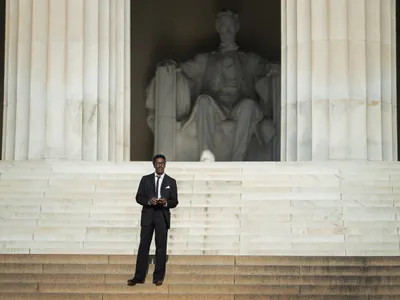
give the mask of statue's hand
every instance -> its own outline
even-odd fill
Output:
[[[160,71],[161,71],[169,76],[174,76],[178,71],[179,73],[180,69],[178,69],[178,64],[174,61],[169,59],[161,61],[157,65],[157,70]]]
[[[166,60],[160,61],[157,65],[157,67],[171,67],[176,68],[178,67],[178,63],[173,60],[169,59],[164,59]]]
[[[266,67],[266,71],[267,75],[266,76],[276,75],[280,75],[281,73],[281,65],[279,63],[275,62],[269,62]]]

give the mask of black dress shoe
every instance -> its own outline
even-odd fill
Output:
[[[137,279],[133,278],[134,279],[130,279],[127,281],[127,285],[130,286],[135,286],[137,284],[143,284],[144,282],[145,281],[141,281]]]
[[[163,280],[154,280],[153,283],[157,286],[161,286],[163,284]]]

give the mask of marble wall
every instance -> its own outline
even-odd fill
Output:
[[[103,0],[84,1],[78,0],[6,0],[5,99],[3,130],[3,159],[12,160],[39,159],[60,159],[116,161],[129,160],[130,136],[130,0],[107,1]]]
[[[364,160],[387,161],[397,160],[396,39],[395,0],[370,1],[362,0],[335,0],[329,1],[290,0],[282,2],[282,123],[282,160],[290,161],[329,160]]]

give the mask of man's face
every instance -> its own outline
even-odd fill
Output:
[[[231,16],[227,15],[223,16],[219,19],[219,26],[218,31],[220,35],[221,39],[224,43],[233,43],[235,40],[237,32],[235,21]]]
[[[166,164],[163,158],[157,158],[154,163],[154,167],[157,174],[160,175],[164,173],[165,165]]]

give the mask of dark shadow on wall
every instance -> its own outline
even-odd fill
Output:
[[[168,0],[131,0],[131,161],[137,161],[150,160],[153,154],[153,135],[147,125],[146,120],[147,112],[145,108],[145,90],[155,72],[157,63],[165,59],[172,59],[178,61],[189,59],[199,52],[216,51],[220,40],[215,29],[215,19],[218,12],[224,8],[231,9],[239,13],[241,28],[238,37],[238,44],[242,50],[255,52],[270,60],[280,61],[281,51],[281,22],[280,18],[281,0],[264,1],[256,0]]]

